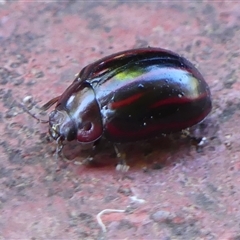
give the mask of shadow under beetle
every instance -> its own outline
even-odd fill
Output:
[[[162,134],[174,133],[190,127],[202,121],[209,113],[212,107],[210,90],[201,73],[186,59],[171,51],[159,48],[140,48],[120,52],[103,58],[83,68],[69,87],[59,96],[52,99],[41,108],[45,111],[55,104],[55,109],[49,114],[49,132],[52,138],[57,140],[59,153],[62,149],[63,145],[63,141],[69,141],[76,140],[81,143],[96,143],[100,138],[104,138],[114,144],[132,142],[156,137]],[[122,155],[116,150],[119,158]]]

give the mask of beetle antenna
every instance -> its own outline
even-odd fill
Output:
[[[44,123],[49,123],[49,120],[47,120],[39,119],[35,114],[31,113],[25,105],[20,103],[19,106],[27,113],[32,117],[37,120],[39,121],[37,122]],[[40,108],[41,111],[46,111],[52,106],[59,100],[60,96],[59,96],[57,97],[56,97],[52,99],[45,104],[41,107]]]
[[[20,108],[21,108],[32,117],[37,120],[39,121],[37,122],[44,123],[49,123],[49,120],[46,120],[40,119],[34,114],[30,112],[24,104],[19,103]]]

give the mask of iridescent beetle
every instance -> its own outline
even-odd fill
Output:
[[[124,143],[137,141],[152,138],[164,134],[174,133],[190,127],[202,121],[209,113],[212,107],[210,91],[208,86],[200,72],[189,61],[175,53],[161,48],[141,48],[139,49],[133,49],[117,53],[103,58],[83,68],[72,83],[63,94],[52,99],[42,107],[43,111],[49,109],[52,105],[56,104],[55,109],[50,113],[49,120],[49,132],[53,139],[57,140],[61,150],[62,142],[76,140],[82,143],[94,143],[102,137],[114,143]]]

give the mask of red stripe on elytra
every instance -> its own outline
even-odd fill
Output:
[[[122,107],[126,105],[128,105],[132,103],[138,99],[143,95],[143,93],[139,93],[137,94],[136,94],[130,97],[120,101],[110,103],[109,106],[110,104],[109,108],[114,109],[116,109]]]
[[[133,132],[129,131],[129,129],[126,131],[121,130],[123,129],[119,129],[112,124],[110,122],[107,127],[107,131],[108,131],[110,135],[115,136],[119,138],[123,137],[124,138],[129,137],[130,139],[134,137],[136,138],[139,137],[146,136],[147,138],[149,132],[153,134],[154,134],[154,132],[156,137],[156,132],[159,131],[159,134],[164,133],[163,129],[169,129],[167,130],[173,129],[173,132],[177,132],[194,125],[204,119],[207,114],[208,114],[210,109],[207,109],[206,111],[201,114],[198,118],[194,118],[193,120],[187,121],[180,123],[169,123],[157,125],[146,126],[146,128]],[[178,130],[175,129],[177,128]]]
[[[157,102],[151,105],[150,108],[156,108],[160,106],[172,104],[177,104],[186,103],[193,102],[193,99],[184,97],[171,97],[173,98],[163,99],[165,100],[160,100]],[[197,100],[201,99],[206,97],[206,94],[202,94],[197,98],[195,99],[194,100]]]

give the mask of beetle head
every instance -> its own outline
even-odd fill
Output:
[[[66,111],[63,111],[55,109],[56,110],[52,111],[49,117],[49,132],[53,139],[57,140],[58,139],[70,141],[75,139],[76,137],[77,128],[75,123],[74,122],[67,113]]]
[[[52,111],[49,117],[49,132],[53,139],[62,141],[66,140],[68,141],[77,140],[82,143],[87,143],[94,142],[102,136],[103,129],[102,122],[102,118],[97,100],[95,99],[95,95],[93,89],[89,86],[81,88],[75,87],[68,88],[59,100],[56,109]]]

